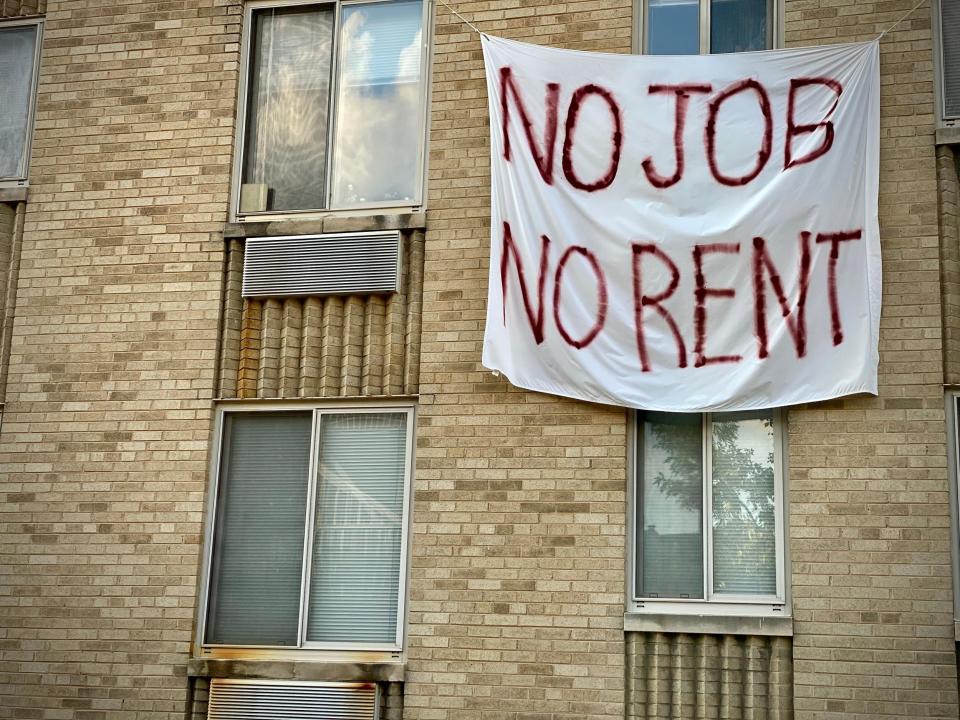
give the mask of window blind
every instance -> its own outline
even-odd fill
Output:
[[[215,533],[206,642],[214,644],[263,645],[296,645],[298,627],[310,453],[312,412],[283,412],[279,413],[233,413],[226,415]]]
[[[0,178],[16,178],[21,176],[27,142],[29,113],[33,89],[33,74],[37,37],[37,26],[31,25],[0,29]]]
[[[313,642],[375,643],[390,646],[395,645],[397,630],[406,447],[406,413],[358,413],[354,414],[324,414],[321,419],[318,480],[307,630],[307,640]]]

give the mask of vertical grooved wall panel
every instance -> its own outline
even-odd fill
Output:
[[[243,300],[240,293],[242,284],[243,256],[243,246],[238,240],[230,240],[227,246],[225,265],[222,329],[223,337],[220,348],[218,388],[220,397],[234,397],[238,395],[238,384],[240,372],[240,348],[243,316]]]
[[[727,636],[651,633],[627,633],[627,719],[633,720],[788,720],[793,717],[792,696],[792,644],[789,638],[761,636]]]
[[[279,368],[281,335],[283,330],[281,305],[279,301],[271,298],[264,301],[262,311],[262,317],[257,387],[258,397],[277,397],[279,389]]]
[[[315,397],[320,395],[320,380],[322,364],[323,318],[323,304],[320,298],[312,297],[306,299],[303,304],[303,314],[302,321],[303,325],[299,393],[300,397]]]
[[[416,232],[412,238],[407,256],[407,275],[408,281],[405,296],[407,300],[406,319],[406,360],[404,364],[404,394],[416,394],[419,388],[422,310],[424,277],[424,236]]]
[[[239,351],[239,373],[238,377],[239,397],[244,399],[257,397],[258,375],[258,370],[260,363],[260,354],[262,315],[262,300],[244,300],[243,320]]]
[[[944,382],[948,384],[960,384],[960,180],[956,153],[951,146],[943,145],[937,148],[938,198],[940,237],[941,302],[944,331],[943,345],[944,373]]]
[[[15,205],[0,203],[0,403],[4,402],[6,395],[6,387],[18,283],[25,203],[19,203]]]
[[[401,290],[391,295],[362,295],[272,299],[241,298],[244,247],[242,239],[229,241],[223,304],[223,328],[220,352],[220,397],[250,399],[413,395],[418,393],[420,336],[423,272],[423,233],[417,230],[404,236]]]
[[[46,0],[0,0],[0,18],[4,18],[27,17],[37,15],[41,15],[45,13],[47,4]]]

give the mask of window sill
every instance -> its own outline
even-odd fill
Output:
[[[24,186],[0,186],[0,202],[6,202],[13,203],[26,201],[28,196],[28,187]]]
[[[643,613],[625,613],[624,618],[624,630],[628,632],[652,632],[698,634],[742,635],[793,636],[793,621],[790,617],[712,615],[687,615]]]
[[[960,126],[954,127],[940,127],[935,130],[935,145],[960,145]]]
[[[188,661],[187,673],[189,677],[250,679],[295,680],[329,682],[404,682],[405,664],[400,662],[353,662],[254,660],[193,658]]]
[[[342,215],[308,219],[251,220],[240,222],[225,223],[223,234],[224,239],[296,235],[314,235],[333,233],[396,230],[422,230],[426,228],[426,214],[422,212],[404,212],[367,215],[346,216]]]

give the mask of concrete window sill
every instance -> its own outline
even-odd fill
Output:
[[[189,677],[248,679],[293,680],[330,682],[404,682],[405,667],[404,663],[368,663],[309,661],[249,660],[194,658],[188,661],[187,673]]]
[[[960,127],[946,127],[944,128],[937,128],[935,132],[935,145],[960,145]]]
[[[28,196],[28,188],[24,186],[0,186],[0,202],[6,202],[10,203],[25,202]]]
[[[697,634],[740,635],[793,636],[793,620],[789,617],[712,615],[689,615],[638,613],[626,613],[624,617],[624,630],[628,632],[651,632]]]
[[[224,239],[294,235],[317,235],[327,233],[358,232],[393,230],[423,230],[426,226],[426,214],[422,212],[383,214],[348,216],[339,215],[309,219],[253,220],[225,224],[223,233]]]

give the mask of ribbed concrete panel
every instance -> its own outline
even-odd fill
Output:
[[[423,271],[423,234],[415,230],[401,236],[399,291],[391,294],[314,295],[305,297],[243,297],[239,279],[243,276],[245,259],[251,257],[242,239],[229,240],[227,250],[220,360],[220,397],[229,398],[383,397],[418,393]]]
[[[627,633],[627,718],[631,720],[789,720],[793,719],[792,666],[791,638],[766,636],[698,635],[655,633]]]
[[[6,392],[6,382],[10,353],[10,345],[12,333],[20,262],[20,249],[22,241],[25,203],[10,204],[0,202],[0,403],[4,402]]]

